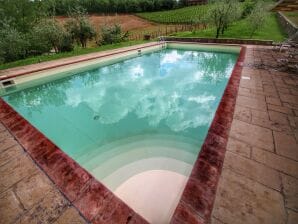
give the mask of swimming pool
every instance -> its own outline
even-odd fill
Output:
[[[194,50],[194,46],[176,45],[169,45],[167,49],[157,50],[119,61],[114,61],[98,67],[87,68],[56,80],[6,93],[3,99],[7,102],[18,112],[63,150],[131,207],[149,221],[155,223],[164,223],[169,221],[176,207],[198,154],[203,143],[236,61],[240,48],[222,48],[222,50],[207,48]]]

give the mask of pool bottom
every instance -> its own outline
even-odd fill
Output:
[[[1,99],[0,104],[1,120],[23,146],[29,154],[76,207],[88,221],[93,221],[102,219],[107,216],[108,221],[114,222],[129,221],[139,223],[145,223],[146,221],[126,205],[70,158],[38,131]],[[244,61],[245,48],[242,49],[230,79],[221,102],[217,110],[216,115],[210,128],[200,154],[195,164],[190,177],[187,182],[184,191],[172,218],[173,223],[189,222],[193,221],[200,222],[206,222],[209,220],[216,191],[217,182],[220,175],[228,135],[231,124],[240,79],[241,67],[240,62]]]
[[[111,150],[107,150],[106,153],[98,153],[105,150],[98,149],[91,158],[87,155],[77,161],[97,179],[134,210],[141,215],[150,223],[160,224],[165,223],[169,223],[184,189],[198,153],[191,150],[195,147],[200,148],[201,146],[190,139],[184,138],[175,138],[171,136],[153,134],[149,135],[143,135],[135,137],[131,137],[122,141],[114,142],[108,146],[102,146],[108,148],[114,148]]]

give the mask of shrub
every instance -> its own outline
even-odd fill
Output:
[[[26,40],[25,36],[14,28],[7,26],[6,26],[0,30],[0,50],[1,48],[0,55],[0,61],[5,62],[13,61],[16,60],[24,58],[26,55],[28,47],[28,43]]]
[[[65,32],[59,46],[58,47],[59,52],[68,52],[73,50],[74,48],[72,36],[67,32]]]
[[[121,26],[117,24],[113,25],[115,26],[103,26],[101,29],[101,39],[99,42],[99,43],[104,45],[107,44],[118,43],[124,40],[128,37],[128,32],[127,32],[123,34],[121,30]]]

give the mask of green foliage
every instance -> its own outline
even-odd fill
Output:
[[[245,0],[244,5],[243,3],[243,7],[242,18],[244,18],[250,14],[254,8],[256,4],[256,1],[254,0]]]
[[[93,27],[84,12],[78,10],[71,14],[71,19],[68,20],[65,25],[66,29],[71,35],[72,39],[78,41],[76,42],[80,43],[83,48],[86,48],[88,40],[92,40],[96,35],[95,29]]]
[[[88,13],[126,13],[139,12],[152,11],[165,10],[172,9],[179,6],[178,2],[175,0],[83,0],[85,1],[79,0],[43,0],[44,4],[48,5],[48,10],[54,12],[58,15],[66,15],[69,11],[70,7],[80,7],[85,8]]]
[[[108,44],[119,43],[128,37],[128,33],[123,34],[121,30],[121,26],[117,24],[113,25],[115,26],[103,26],[101,29],[101,39],[98,43],[98,44],[103,45]]]
[[[28,42],[26,40],[25,36],[14,28],[11,27],[7,25],[7,26],[2,27],[0,31],[0,50],[1,48],[0,55],[0,61],[5,62],[3,61],[7,62],[23,58],[26,56],[26,51],[28,46]]]
[[[250,37],[252,37],[255,32],[264,26],[267,15],[267,13],[265,7],[264,2],[261,1],[257,3],[247,18],[248,23],[251,34],[250,32]]]
[[[279,42],[284,40],[287,36],[278,22],[275,13],[268,13],[268,16],[262,29],[258,30],[254,33],[251,38],[251,33],[250,29],[247,29],[249,26],[247,19],[242,19],[235,22],[225,32],[223,35],[220,35],[221,38],[231,38],[250,39],[271,40]],[[211,27],[205,30],[197,30],[195,33],[191,32],[186,32],[178,33],[174,36],[183,37],[203,37],[210,38],[214,37],[215,27]]]
[[[0,0],[0,29],[4,28],[5,24],[7,24],[11,27],[13,27],[20,32],[27,32],[30,30],[37,20],[44,16],[46,12],[46,10],[44,6],[42,1],[20,0]]]
[[[241,14],[241,10],[240,3],[236,0],[215,0],[217,1],[212,1],[212,5],[208,13],[209,15],[210,23],[214,25],[216,28],[216,38],[218,38],[220,34],[224,34],[224,32],[232,22],[233,22],[240,18]]]
[[[45,19],[47,20],[42,20],[34,26],[34,27],[31,33],[31,47],[35,48],[36,51],[37,49],[37,53],[41,53],[48,52],[52,49],[54,49],[56,53],[59,52],[60,47],[64,39],[68,35],[66,31],[64,30],[63,26],[58,23],[55,19]]]

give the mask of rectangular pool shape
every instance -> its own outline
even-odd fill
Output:
[[[210,126],[239,54],[240,47],[184,44],[169,44],[164,48],[155,48],[150,51],[138,53],[119,59],[115,58],[103,64],[99,62],[80,68],[76,67],[64,75],[58,72],[51,74],[51,81],[45,74],[41,80],[33,80],[22,83],[13,88],[2,91],[2,98],[27,120],[60,148],[89,172],[129,206],[151,223],[169,223],[182,194],[187,181]]]

